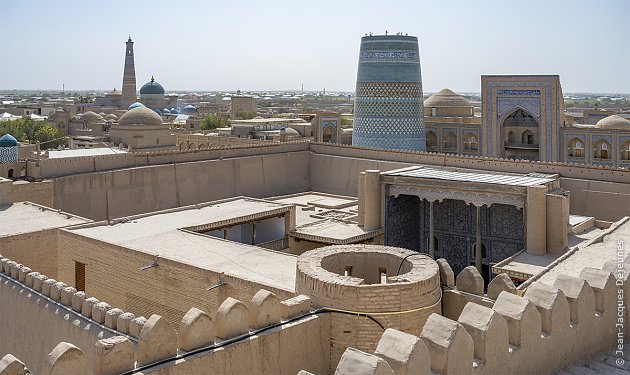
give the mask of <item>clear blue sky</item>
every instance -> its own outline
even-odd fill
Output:
[[[2,55],[0,66],[0,89],[57,89],[64,83],[67,90],[121,87],[125,42],[129,34],[135,42],[135,58],[138,87],[153,75],[167,90],[299,90],[303,83],[305,90],[354,91],[360,38],[366,33],[401,32],[419,36],[424,91],[436,91],[445,87],[462,92],[480,91],[480,74],[559,74],[564,92],[611,92],[630,93],[630,0],[411,1],[329,0],[305,1],[206,1],[118,0],[96,1],[74,0],[0,0]]]

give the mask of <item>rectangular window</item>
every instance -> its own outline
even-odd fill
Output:
[[[345,269],[344,275],[347,276],[352,276],[352,266],[346,266]]]
[[[80,262],[75,261],[75,288],[79,291],[85,291],[85,264]]]
[[[386,268],[382,267],[379,267],[379,280],[381,284],[386,284],[387,282],[387,275]]]

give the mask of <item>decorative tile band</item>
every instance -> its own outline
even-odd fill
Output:
[[[520,90],[504,89],[500,89],[502,90],[497,90],[497,95],[540,95],[541,91],[539,90]]]
[[[419,53],[412,51],[366,51],[360,53],[359,61],[360,63],[375,62],[419,62]]]

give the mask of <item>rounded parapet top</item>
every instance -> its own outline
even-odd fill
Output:
[[[356,244],[329,246],[306,252],[299,256],[297,266],[296,292],[311,297],[315,305],[348,308],[355,307],[358,300],[366,301],[374,297],[373,304],[374,309],[386,311],[393,308],[386,303],[382,305],[380,298],[394,293],[402,300],[415,300],[414,307],[432,305],[439,297],[439,271],[437,263],[428,256],[410,250],[388,246]]]

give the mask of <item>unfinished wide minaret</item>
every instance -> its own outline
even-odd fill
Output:
[[[423,98],[419,50],[417,36],[397,35],[373,35],[362,37],[361,43],[356,86],[354,121],[352,144],[356,146],[391,149],[422,151],[426,150],[424,129]]]
[[[137,101],[136,90],[136,85],[135,68],[134,61],[133,42],[130,37],[126,43],[126,48],[124,70],[123,76],[122,95],[122,106],[125,108],[131,104]]]

